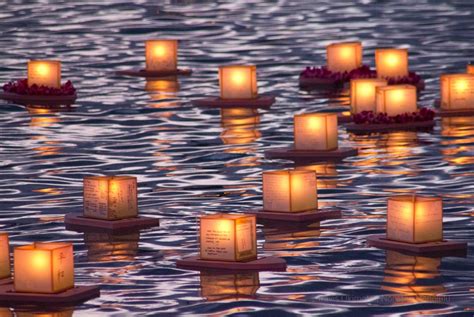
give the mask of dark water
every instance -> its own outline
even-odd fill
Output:
[[[71,112],[23,107],[1,101],[0,230],[10,232],[14,246],[35,241],[74,241],[77,283],[102,285],[102,297],[73,308],[76,315],[200,315],[236,315],[291,316],[299,314],[344,315],[474,314],[474,266],[471,258],[429,258],[405,256],[368,247],[364,242],[367,235],[384,232],[386,196],[407,191],[442,195],[445,203],[445,237],[473,241],[474,118],[441,119],[432,133],[400,132],[381,135],[353,136],[340,127],[340,144],[358,147],[360,155],[336,164],[318,165],[321,203],[342,208],[343,219],[300,227],[267,225],[258,227],[259,254],[285,257],[289,265],[287,273],[209,274],[176,269],[174,261],[197,250],[197,216],[213,211],[237,212],[261,206],[261,170],[291,167],[288,162],[263,160],[263,150],[292,142],[292,114],[328,109],[341,109],[347,106],[347,92],[335,97],[298,90],[297,73],[306,66],[324,64],[324,45],[337,40],[362,40],[365,48],[365,62],[373,65],[373,49],[378,46],[402,46],[410,49],[410,67],[424,76],[428,88],[421,94],[420,105],[429,106],[438,95],[439,75],[446,72],[462,72],[474,53],[474,7],[472,1],[335,1],[165,1],[126,1],[41,1],[33,5],[14,0],[0,3],[0,81],[24,77],[26,61],[31,58],[57,58],[63,60],[63,78],[72,80],[81,94]],[[159,229],[118,236],[76,233],[64,230],[63,214],[82,208],[82,177],[105,173],[129,174],[138,176],[141,213],[163,217]],[[190,100],[217,93],[217,65],[231,63],[257,63],[260,92],[279,96],[271,111],[239,111],[221,114],[219,110],[194,108]],[[190,78],[155,82],[112,76],[112,71],[143,65],[143,40],[161,37],[181,38],[180,65],[196,70]]]

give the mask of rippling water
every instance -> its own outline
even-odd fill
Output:
[[[402,46],[410,49],[410,67],[424,76],[428,88],[420,96],[420,105],[429,106],[438,95],[439,75],[446,72],[462,72],[474,52],[474,8],[471,1],[360,1],[351,5],[344,1],[236,1],[232,3],[217,1],[102,1],[50,1],[29,4],[14,0],[0,3],[0,82],[24,76],[26,61],[31,58],[60,58],[63,62],[63,78],[71,79],[79,90],[79,98],[71,111],[57,111],[34,106],[24,107],[1,101],[0,106],[0,203],[0,230],[10,232],[14,246],[34,241],[74,241],[78,283],[102,285],[102,297],[63,311],[65,317],[74,310],[76,315],[179,314],[265,314],[271,316],[349,314],[353,316],[368,314],[472,314],[474,273],[472,258],[429,258],[408,256],[367,247],[366,235],[384,232],[386,196],[408,191],[442,195],[445,203],[445,237],[473,241],[474,118],[439,119],[432,133],[401,132],[366,136],[349,135],[340,127],[340,144],[358,147],[360,155],[336,164],[318,164],[320,197],[323,204],[341,207],[344,218],[299,227],[267,224],[258,227],[259,254],[283,256],[290,265],[285,273],[208,274],[176,269],[174,260],[197,251],[197,216],[210,212],[238,212],[261,206],[261,170],[291,167],[288,162],[264,160],[262,150],[292,142],[292,117],[294,113],[347,108],[347,91],[336,95],[298,90],[297,75],[304,66],[324,64],[324,45],[337,40],[362,40],[365,47],[365,61],[373,65],[373,49],[378,46]],[[122,235],[67,232],[63,224],[63,214],[82,208],[82,177],[104,173],[132,174],[138,176],[141,213],[162,217],[162,224],[158,229]],[[218,93],[217,66],[228,63],[257,63],[260,93],[275,93],[278,102],[268,111],[199,109],[191,105],[190,100]],[[180,65],[196,70],[192,77],[151,81],[113,76],[113,70],[143,66],[143,40],[159,37],[180,38]]]

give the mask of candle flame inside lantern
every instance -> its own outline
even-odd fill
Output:
[[[457,80],[455,84],[455,88],[460,92],[461,92],[465,91],[468,87],[468,82],[466,80],[460,79],[461,80]]]

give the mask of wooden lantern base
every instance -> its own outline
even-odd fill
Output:
[[[66,214],[64,222],[67,230],[80,231],[86,231],[95,229],[99,229],[109,233],[144,229],[159,226],[159,219],[141,216],[133,218],[114,220],[106,220],[90,218],[85,217],[81,214],[77,213]]]
[[[336,219],[341,218],[341,211],[333,209],[334,210],[314,210],[302,212],[275,212],[262,210],[254,211],[246,211],[246,213],[257,215],[256,216],[258,220],[263,220],[280,221],[301,223],[302,222],[312,222],[321,221],[329,219]]]
[[[179,259],[176,263],[177,267],[180,268],[195,270],[207,270],[211,269],[241,271],[285,271],[287,266],[286,262],[284,259],[276,257],[263,257],[255,260],[244,262],[219,261],[213,260],[203,260],[196,256]]]
[[[42,105],[69,105],[74,103],[77,97],[77,94],[71,95],[27,95],[12,93],[0,92],[0,99],[8,100],[20,104],[27,105],[31,104]]]
[[[285,159],[295,161],[338,161],[350,156],[355,156],[358,154],[358,150],[354,148],[339,148],[335,150],[322,151],[314,150],[296,150],[292,147],[287,147],[289,148],[272,149],[264,151],[265,158],[270,159]]]
[[[336,89],[341,88],[345,85],[342,82],[334,79],[324,78],[307,78],[300,76],[299,79],[299,84],[300,88],[305,89]]]
[[[222,99],[218,97],[211,97],[195,100],[192,102],[194,106],[202,107],[225,108],[243,107],[244,108],[269,108],[275,101],[275,97],[270,95],[263,95],[256,98],[248,99]]]
[[[447,110],[439,109],[437,113],[438,116],[443,117],[457,117],[470,116],[474,116],[474,106],[473,104],[473,109],[465,109],[451,110]]]
[[[361,134],[381,132],[386,132],[402,130],[428,130],[434,128],[435,123],[432,119],[428,121],[415,122],[403,123],[379,124],[361,124],[351,123],[346,125],[347,131],[357,134]]]
[[[367,243],[371,246],[383,249],[387,249],[397,251],[402,251],[414,254],[438,254],[440,255],[454,253],[452,254],[467,253],[467,243],[465,242],[453,241],[445,240],[438,242],[416,243],[412,243],[400,242],[392,240],[387,239],[385,235],[372,235],[367,238]]]
[[[149,71],[144,69],[140,69],[138,70],[130,70],[116,71],[116,74],[122,76],[139,77],[152,78],[156,78],[172,76],[188,76],[192,74],[192,70],[190,69],[178,69],[170,71]]]
[[[0,286],[0,303],[22,305],[47,305],[52,304],[59,305],[80,303],[100,296],[100,287],[96,286],[75,286],[74,288],[58,293],[52,294],[30,293],[15,292],[13,283]]]

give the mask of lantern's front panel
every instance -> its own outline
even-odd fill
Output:
[[[201,296],[205,298],[209,301],[216,301],[233,298],[237,299],[242,297],[247,298],[255,295],[260,285],[259,282],[259,272],[248,272],[217,274],[215,272],[201,271],[200,276]]]
[[[318,208],[317,203],[317,198],[316,173],[311,171],[304,171],[301,170],[297,171],[290,171],[291,205],[291,212],[297,212],[315,210]]]
[[[9,238],[7,233],[0,233],[0,279],[6,278],[10,276],[11,272],[10,265],[10,259],[9,242]]]
[[[352,114],[356,114],[365,111],[371,111],[376,112],[376,88],[379,87],[387,86],[387,82],[382,79],[353,79],[350,83],[350,90],[351,112]]]
[[[66,243],[36,243],[34,244],[15,248],[14,253],[14,281],[15,291],[20,292],[43,293],[57,293],[74,287],[74,268],[73,249],[72,244]]]
[[[28,86],[30,87],[35,84],[41,87],[41,85],[53,88],[60,88],[61,84],[61,64],[59,61],[39,60],[30,60],[27,65],[28,71]]]
[[[473,74],[474,76],[474,65],[470,64],[469,65],[468,63],[467,68],[466,70],[468,74]]]
[[[337,114],[314,113],[312,114],[294,115],[294,146],[295,150],[333,150],[337,149],[338,145]]]
[[[408,49],[375,49],[375,58],[377,77],[380,78],[384,78],[403,77],[408,76],[409,72],[408,67]]]
[[[244,216],[236,219],[235,222],[236,230],[235,228],[236,240],[236,261],[242,261],[255,259],[257,258],[256,239],[256,216]]]
[[[417,197],[416,202],[415,225],[415,229],[414,242],[416,243],[436,241],[441,241],[443,237],[442,221],[443,222],[442,202],[441,198],[435,197]]]
[[[376,88],[376,105],[377,113],[387,113],[388,116],[395,116],[399,114],[408,113],[412,113],[417,111],[417,91],[415,86],[409,85],[393,85],[391,86],[384,86]]]
[[[263,172],[263,209],[267,211],[287,212],[291,212],[290,181],[290,175],[288,171],[271,171],[269,172]]]
[[[386,233],[387,239],[406,242],[414,242],[414,203],[410,200],[412,196],[404,196],[395,198],[396,197],[389,198],[388,202],[387,219],[387,229]]]
[[[446,110],[465,109],[474,109],[474,75],[468,74],[452,74],[448,75],[441,75],[441,108]]]
[[[177,68],[177,58],[178,42],[175,40],[149,40],[145,42],[146,58],[146,70],[151,71],[175,71]]]
[[[330,71],[335,72],[349,72],[354,69],[359,68],[362,64],[362,44],[359,42],[348,42],[344,43],[335,43],[331,44],[326,47],[327,63],[327,67]]]
[[[257,83],[256,66],[252,65],[233,65],[229,66],[219,66],[219,73],[220,95],[221,99],[247,99],[256,98],[258,94],[257,91]]]

